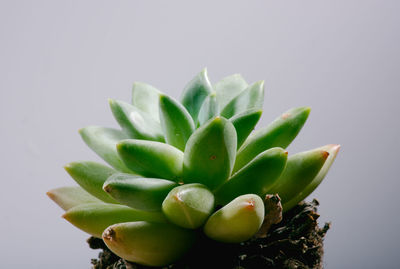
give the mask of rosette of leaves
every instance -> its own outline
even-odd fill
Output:
[[[121,129],[92,126],[82,128],[79,132],[86,144],[110,166],[90,161],[80,161],[67,164],[64,168],[80,186],[56,188],[47,193],[65,212],[63,217],[78,228],[96,237],[102,238],[111,251],[126,260],[149,266],[163,266],[176,261],[194,244],[199,233],[203,233],[212,239],[223,242],[236,243],[251,239],[259,230],[266,215],[263,198],[268,194],[279,194],[284,211],[290,209],[309,195],[321,182],[334,160],[339,149],[339,145],[328,145],[289,156],[285,148],[295,139],[308,117],[311,108],[301,107],[288,110],[267,126],[252,132],[261,116],[264,97],[264,81],[259,81],[249,85],[239,74],[231,75],[212,85],[204,69],[187,84],[179,101],[144,83],[133,83],[131,104],[110,98],[109,103],[113,114]]]

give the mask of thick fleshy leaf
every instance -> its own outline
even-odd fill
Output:
[[[167,218],[172,222],[181,227],[193,229],[197,228],[203,225],[214,209],[214,195],[204,185],[195,183],[193,184],[187,184],[174,188],[167,196],[162,204],[162,209]]]
[[[128,174],[116,173],[109,177],[104,184],[103,189],[116,200],[123,204],[139,210],[154,211],[160,211],[162,203],[165,198],[172,189],[178,185],[177,183],[169,180],[154,178],[143,178]]]
[[[238,243],[250,239],[260,228],[263,222],[265,213],[263,200],[257,195],[251,194],[247,194],[238,197],[212,215],[208,220],[204,227],[204,231],[207,236],[215,240],[228,243]]]
[[[184,229],[174,225],[170,224],[153,223],[142,221],[134,222],[115,224],[106,229],[103,234],[103,240],[111,251],[120,257],[126,260],[148,266],[165,266],[174,262],[184,255],[188,251],[195,241],[196,237],[196,233],[192,230]]]
[[[144,112],[152,116],[155,120],[159,121],[159,95],[162,93],[158,89],[148,84],[140,82],[134,82],[132,89],[132,105]]]
[[[269,125],[252,133],[246,140],[239,150],[237,156],[234,168],[234,171],[237,171],[245,165],[261,152],[273,147],[277,147],[286,148],[294,139],[300,131],[308,117],[310,111],[310,107],[302,107],[289,110],[276,119]]]
[[[216,91],[217,95],[217,99],[219,107],[219,109],[223,109],[230,101],[238,95],[245,89],[248,87],[248,84],[240,74],[236,74],[225,77],[214,85],[214,90]]]
[[[164,141],[164,138],[160,123],[154,119],[150,115],[127,103],[117,100],[109,99],[109,103],[113,114],[115,118],[123,130],[128,134],[130,138],[150,140],[157,141]]]
[[[249,86],[237,96],[230,101],[222,110],[220,114],[226,118],[230,118],[237,114],[244,112],[250,109],[255,109],[262,110],[264,97],[264,81],[259,81]]]
[[[236,130],[237,136],[237,148],[239,149],[249,135],[253,130],[258,122],[261,116],[262,112],[262,110],[258,110],[252,109],[236,115],[231,118],[230,119]]]
[[[301,192],[315,177],[319,172],[328,158],[329,154],[330,153],[325,150],[318,148],[308,151],[298,153],[289,157],[287,163],[286,167],[281,176],[276,183],[268,192],[272,194],[276,194],[277,193],[280,197],[283,204],[289,201]]]
[[[183,93],[181,97],[181,102],[190,114],[194,121],[196,125],[197,123],[198,114],[203,103],[206,97],[213,91],[212,86],[208,78],[206,67],[184,87]]]
[[[215,92],[209,94],[204,101],[200,109],[198,117],[198,125],[200,126],[215,116],[218,115],[218,107],[217,100]]]
[[[322,181],[328,172],[336,157],[339,151],[340,147],[340,145],[335,144],[331,144],[318,148],[326,151],[330,154],[321,169],[311,182],[311,183],[307,185],[304,189],[289,201],[284,204],[283,205],[283,210],[286,211],[290,209],[296,205],[310,195],[318,186]]]
[[[78,130],[82,138],[87,145],[104,160],[117,170],[124,172],[131,172],[124,164],[120,158],[116,150],[116,144],[121,140],[129,138],[125,133],[121,131],[116,129],[94,126],[89,126]]]
[[[152,177],[168,179],[179,181],[181,177],[182,172],[183,152],[170,145],[159,142],[141,140],[131,139],[124,140],[117,144],[117,150],[121,158],[128,168],[146,177]]]
[[[65,169],[76,182],[85,190],[92,195],[105,202],[110,203],[119,203],[111,197],[106,193],[102,189],[104,183],[108,177],[117,172],[117,171],[102,164],[90,161],[80,161],[78,162],[72,162],[68,164],[64,167]]]
[[[229,121],[221,117],[216,117],[197,129],[188,140],[184,154],[183,169],[183,181],[186,183],[200,183],[205,185],[212,190],[224,183],[230,176],[235,158],[237,141],[235,128]]]
[[[81,204],[96,203],[103,203],[102,201],[91,195],[79,186],[68,186],[66,187],[61,187],[53,189],[47,192],[48,197],[54,201],[58,205],[63,209],[66,210]]]
[[[151,212],[139,211],[123,205],[91,203],[92,204],[85,204],[74,207],[67,211],[62,217],[78,228],[96,237],[100,238],[104,230],[112,224],[134,221],[136,221],[166,222],[165,218],[161,212]]]
[[[235,174],[223,185],[217,190],[215,194],[218,205],[223,205],[228,203],[238,196],[245,194],[258,194],[262,199],[270,188],[271,188],[282,173],[285,167],[287,159],[287,152],[280,148],[272,148],[260,154],[244,167]]]
[[[195,128],[193,120],[191,116],[184,106],[172,98],[165,95],[160,95],[159,103],[160,107],[159,111],[160,113],[160,119],[166,142],[171,145],[174,146],[182,151],[184,151],[186,143]]]

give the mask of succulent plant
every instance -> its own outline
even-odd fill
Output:
[[[113,114],[122,130],[93,126],[85,127],[79,131],[85,143],[112,167],[89,161],[71,162],[64,167],[79,186],[58,188],[48,192],[48,196],[66,211],[63,217],[78,228],[96,237],[102,238],[111,251],[126,260],[149,266],[161,266],[169,264],[180,258],[196,241],[197,236],[202,233],[214,240],[230,243],[238,243],[252,238],[260,229],[267,215],[264,199],[267,194],[279,194],[284,212],[304,199],[320,184],[338,153],[339,145],[328,145],[289,156],[285,149],[299,133],[309,114],[311,108],[301,107],[288,110],[269,125],[252,132],[261,116],[264,96],[264,83],[260,81],[250,85],[238,74],[227,76],[212,86],[204,69],[184,87],[180,102],[145,83],[134,83],[131,104],[110,98],[109,103]]]

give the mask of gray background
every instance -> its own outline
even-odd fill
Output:
[[[331,220],[333,225],[326,238],[325,268],[397,268],[400,217],[399,216],[398,178],[399,122],[398,110],[400,57],[399,48],[399,1],[381,0],[287,1],[132,1],[1,1],[0,6],[0,65],[1,175],[0,202],[1,207],[0,228],[1,232],[0,255],[1,268],[89,268],[89,262],[98,252],[88,249],[85,240],[88,236],[60,218],[62,211],[45,196],[46,191],[55,187],[74,184],[61,166],[73,160],[100,160],[81,140],[76,130],[90,124],[116,127],[108,107],[107,97],[129,101],[131,84],[135,81],[148,82],[177,98],[184,84],[204,67],[208,67],[211,80],[215,82],[224,76],[240,72],[250,83],[264,78],[266,82],[265,110],[259,126],[263,126],[290,107],[307,105],[312,107],[312,113],[304,129],[288,150],[293,153],[331,143],[342,143],[342,150],[323,184],[311,195],[320,199],[321,222]]]

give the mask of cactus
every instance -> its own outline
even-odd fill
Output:
[[[260,81],[250,85],[238,74],[226,77],[213,85],[209,81],[206,68],[187,84],[179,101],[144,83],[134,83],[131,104],[113,99],[108,100],[112,113],[122,130],[93,126],[85,127],[79,131],[85,143],[106,162],[112,167],[89,161],[72,162],[64,167],[79,186],[58,188],[47,192],[48,196],[65,211],[63,217],[72,224],[95,237],[102,238],[111,251],[125,260],[149,266],[165,266],[177,260],[194,244],[201,233],[214,240],[227,243],[239,243],[250,239],[260,232],[263,224],[269,215],[264,199],[271,194],[278,194],[282,200],[283,211],[289,210],[307,197],[323,180],[338,152],[340,146],[332,144],[292,155],[285,150],[301,130],[309,115],[311,108],[301,107],[288,110],[269,125],[252,132],[261,116],[264,96],[264,82]]]

